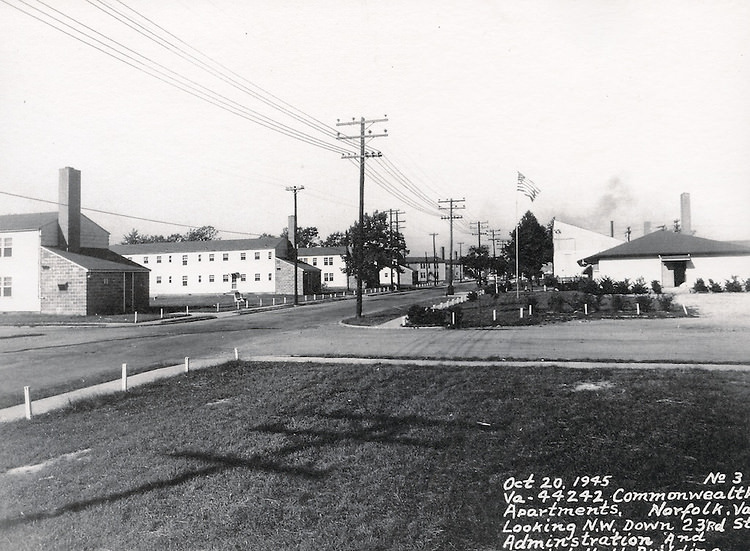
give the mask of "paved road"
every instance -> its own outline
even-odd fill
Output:
[[[353,314],[354,301],[343,301],[170,326],[149,326],[106,328],[79,327],[75,328],[0,328],[0,407],[22,402],[22,386],[28,385],[37,390],[37,396],[49,394],[46,390],[73,380],[80,386],[119,377],[121,363],[126,363],[135,371],[181,363],[186,355],[196,359],[231,359],[235,347],[243,357],[265,355],[340,356],[411,358],[590,360],[704,363],[747,362],[750,358],[750,340],[746,338],[747,327],[708,323],[704,319],[610,320],[487,330],[464,330],[350,327],[341,325],[340,320]],[[374,312],[404,301],[408,303],[440,296],[441,291],[424,291],[414,294],[366,297],[365,312]]]

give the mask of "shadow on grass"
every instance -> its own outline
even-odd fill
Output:
[[[68,513],[75,513],[89,508],[108,504],[154,491],[177,486],[197,478],[210,476],[228,470],[240,468],[269,473],[304,477],[314,479],[319,479],[327,475],[329,471],[300,466],[286,465],[280,462],[281,457],[297,452],[307,446],[297,445],[283,448],[271,454],[280,461],[266,459],[266,454],[257,454],[249,458],[244,458],[232,455],[220,455],[196,451],[172,452],[164,454],[168,457],[201,461],[209,466],[184,472],[172,478],[148,482],[127,490],[67,504],[52,510],[37,512],[0,520],[0,530],[34,522],[59,517]]]

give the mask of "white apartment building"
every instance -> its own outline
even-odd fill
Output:
[[[150,288],[151,296],[168,295],[243,293],[268,294],[293,294],[294,264],[291,260],[291,245],[286,238],[262,238],[258,239],[168,242],[127,245],[112,245],[112,250],[151,270]],[[298,266],[298,294],[320,292],[320,270],[300,262]]]
[[[309,247],[298,249],[298,257],[300,261],[317,268],[321,269],[321,282],[324,290],[341,290],[350,289],[357,286],[355,278],[347,276],[346,271],[346,264],[344,259],[347,252],[347,247]]]

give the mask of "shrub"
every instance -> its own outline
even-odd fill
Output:
[[[620,281],[614,282],[614,293],[620,294],[622,295],[630,293],[630,287],[631,287],[629,279],[625,278],[624,280]]]
[[[582,278],[578,283],[577,290],[583,293],[590,294],[597,294],[601,292],[601,289],[599,285],[595,280],[587,278]]]
[[[641,294],[636,297],[636,301],[639,307],[641,312],[647,312],[651,311],[652,307],[652,298],[648,295]]]
[[[467,300],[470,302],[476,301],[478,299],[478,295],[476,291],[470,291],[467,295]]]
[[[545,285],[549,288],[555,288],[559,285],[559,281],[558,278],[553,275],[548,274],[544,276],[543,281],[543,285]]]
[[[602,294],[615,294],[615,284],[613,280],[607,276],[600,279],[599,284]]]
[[[548,308],[553,312],[559,313],[563,312],[566,303],[562,295],[558,292],[554,292],[550,297],[548,303]]]
[[[668,313],[671,309],[674,296],[670,294],[662,294],[657,297],[657,299],[660,309]]]
[[[530,293],[525,293],[524,298],[525,307],[526,306],[531,306],[532,308],[532,312],[535,312],[537,308],[538,300],[536,296]]]
[[[709,286],[708,284],[709,290],[713,293],[719,293],[723,292],[723,289],[720,283],[716,282],[715,282],[711,279],[709,279]]]
[[[697,293],[704,293],[708,292],[708,288],[702,278],[697,278],[693,286],[692,290]]]
[[[742,292],[742,285],[739,281],[737,276],[731,276],[731,279],[726,281],[724,285],[724,290],[727,292]]]
[[[659,295],[662,293],[662,287],[659,281],[654,279],[651,283],[651,288],[654,293],[654,294]]]
[[[642,295],[648,293],[648,289],[645,282],[644,278],[640,277],[632,284],[631,291],[634,294]]]
[[[446,325],[446,320],[445,311],[433,309],[418,305],[412,305],[407,312],[408,322],[413,325]]]
[[[623,296],[619,294],[612,295],[611,307],[613,311],[623,311],[625,302]]]

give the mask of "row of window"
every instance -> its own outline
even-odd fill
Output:
[[[182,265],[187,265],[189,255],[183,254],[181,257]],[[209,262],[215,261],[216,257],[216,253],[207,253]],[[222,261],[228,261],[230,258],[230,253],[222,253]],[[247,252],[239,252],[240,260],[247,260]],[[157,264],[162,263],[163,255],[156,255],[155,259]],[[261,252],[257,251],[254,254],[254,260],[260,260],[261,256]],[[273,259],[273,251],[267,251],[267,259]],[[148,264],[150,256],[144,256],[142,264]],[[203,257],[203,253],[197,253],[197,261],[201,262]],[[172,263],[172,255],[166,255],[167,259],[167,263]],[[127,257],[132,261],[134,257]]]
[[[222,282],[226,283],[230,282],[230,278],[233,283],[238,280],[243,282],[247,281],[247,274],[241,274],[237,277],[232,274],[222,274]],[[182,275],[182,286],[188,286],[188,275]],[[254,281],[261,281],[261,273],[254,273]],[[215,276],[212,274],[208,276],[208,283],[215,283]],[[163,281],[163,277],[157,274],[156,279],[156,284],[161,284]],[[197,275],[197,283],[203,283],[202,275]],[[172,283],[172,276],[167,276],[167,283]],[[268,280],[272,282],[272,273],[268,273]]]
[[[334,280],[334,273],[323,273],[324,282],[333,282]]]
[[[6,276],[8,277],[0,277],[0,298],[7,297],[12,297],[12,277]]]
[[[12,240],[11,236],[6,238],[0,239],[0,257],[12,257]]]
[[[333,263],[334,257],[323,257],[323,265],[326,266],[333,266]],[[317,266],[318,257],[312,257],[311,260],[311,265],[316,266]]]

